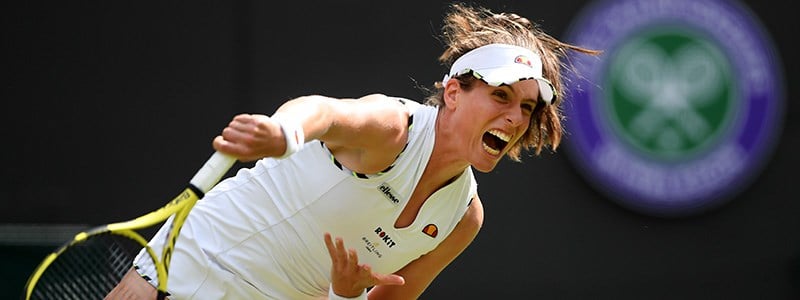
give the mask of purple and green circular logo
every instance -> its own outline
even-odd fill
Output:
[[[611,0],[592,3],[574,21],[565,38],[571,43],[604,51],[599,57],[577,55],[571,58],[578,72],[567,74],[568,101],[564,104],[566,137],[565,145],[570,159],[593,186],[624,207],[649,215],[671,217],[694,215],[717,207],[733,197],[755,178],[771,154],[780,131],[784,98],[783,81],[779,60],[768,34],[749,10],[739,3],[720,0],[699,1],[691,0]]]

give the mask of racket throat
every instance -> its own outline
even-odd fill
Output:
[[[171,295],[167,292],[159,290],[157,295],[157,299],[160,300],[166,300],[168,296],[170,296]]]

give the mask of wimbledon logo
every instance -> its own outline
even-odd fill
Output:
[[[687,216],[715,208],[734,196],[755,177],[771,153],[782,122],[783,84],[777,56],[766,33],[745,7],[728,1],[671,0],[667,1],[637,0],[601,1],[589,6],[574,22],[567,36],[571,43],[605,51],[599,58],[580,55],[573,58],[578,74],[568,74],[569,99],[565,106],[567,136],[565,140],[568,155],[588,181],[619,204],[645,214],[666,217]]]

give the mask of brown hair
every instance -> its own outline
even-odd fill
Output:
[[[450,6],[450,10],[444,19],[443,31],[441,37],[447,49],[437,59],[449,69],[456,59],[468,52],[479,47],[494,43],[508,44],[527,48],[541,56],[543,67],[543,76],[552,82],[556,92],[556,99],[561,99],[564,95],[561,71],[566,65],[561,59],[566,57],[568,50],[595,55],[601,52],[564,43],[543,32],[540,26],[514,13],[494,13],[484,7],[473,7],[457,3]],[[555,150],[560,143],[563,131],[561,121],[563,117],[559,109],[560,100],[552,105],[546,106],[538,105],[533,113],[528,129],[524,135],[511,149],[508,154],[511,159],[519,162],[521,151],[534,148],[537,156],[545,146]],[[443,87],[441,82],[436,82],[434,86],[435,90],[426,98],[426,104],[442,107],[444,103],[443,98]],[[455,77],[464,89],[469,90],[476,79],[470,73]]]

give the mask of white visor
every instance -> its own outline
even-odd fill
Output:
[[[555,92],[551,83],[542,77],[542,63],[539,55],[526,48],[505,44],[490,44],[472,50],[459,57],[453,64],[449,73],[444,76],[441,84],[446,85],[450,77],[461,75],[472,72],[473,76],[485,82],[489,85],[498,87],[504,84],[509,85],[522,80],[534,79],[538,81],[540,99],[547,105],[554,103]]]

